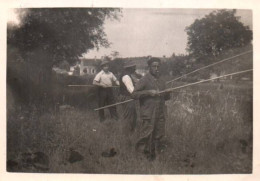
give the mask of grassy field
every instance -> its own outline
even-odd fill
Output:
[[[252,84],[248,82],[239,82],[237,83],[223,83],[223,87],[218,83],[208,83],[190,87],[173,92],[171,101],[167,101],[166,143],[167,147],[165,151],[159,154],[155,161],[151,162],[147,161],[145,157],[134,151],[134,144],[139,131],[130,136],[125,135],[122,130],[123,120],[116,122],[110,119],[101,124],[98,120],[98,113],[87,107],[83,108],[68,106],[61,106],[59,111],[49,110],[42,114],[38,114],[36,110],[16,109],[12,113],[9,109],[7,117],[7,150],[8,170],[16,172],[44,172],[67,173],[103,173],[126,174],[205,174],[228,173],[252,173],[252,132],[253,122],[252,113],[253,109],[252,102]],[[24,159],[26,154],[30,153],[41,152],[45,154],[46,163],[44,168],[33,165],[29,159]],[[113,149],[115,153],[114,157],[104,157],[102,153]],[[81,156],[78,161],[72,162],[71,157],[75,152]],[[7,99],[10,105],[12,101],[10,94]],[[91,107],[97,107],[90,102]],[[120,114],[120,105],[117,110]],[[138,120],[138,125],[142,121]]]

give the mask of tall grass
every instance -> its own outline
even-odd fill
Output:
[[[224,87],[220,89],[218,83],[210,83],[183,89],[172,93],[172,99],[167,102],[167,110],[166,137],[164,141],[167,145],[166,150],[158,155],[155,161],[149,162],[142,154],[134,152],[134,145],[136,141],[138,133],[138,128],[133,135],[126,135],[122,130],[124,122],[121,118],[117,123],[110,119],[108,113],[106,112],[108,119],[103,123],[99,123],[98,114],[89,108],[81,109],[74,107],[68,107],[60,110],[60,112],[50,112],[38,115],[36,111],[24,112],[26,111],[18,111],[14,114],[8,116],[8,124],[7,133],[8,137],[7,144],[8,152],[7,159],[17,159],[21,153],[26,152],[42,151],[49,156],[50,162],[48,172],[67,173],[109,173],[132,174],[202,174],[225,173],[251,173],[252,169],[252,84],[248,83],[232,84],[224,84]],[[75,150],[84,156],[84,160],[73,163],[68,162],[71,149]],[[114,157],[102,157],[102,152],[109,150],[113,147],[117,153]],[[35,172],[40,172],[36,169],[19,167],[10,171]],[[122,108],[118,105],[118,113]],[[142,120],[138,120],[138,126]],[[97,106],[93,103],[92,107]]]

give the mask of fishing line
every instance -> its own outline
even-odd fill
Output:
[[[171,88],[158,92],[158,94],[160,94],[173,91],[174,90],[190,86],[199,84],[222,78],[229,76],[236,75],[249,72],[254,70],[252,69],[249,69],[241,71],[228,74],[213,78],[209,79],[203,80],[196,82],[184,85],[172,88]],[[94,109],[96,111],[107,108],[122,104],[133,101],[135,99],[130,99],[125,101],[124,101],[102,107]]]
[[[253,51],[251,50],[231,57],[224,59],[214,63],[200,68],[190,72],[174,79],[166,82],[166,84],[168,84],[180,79],[186,76],[194,73],[199,71],[213,66],[224,62],[230,60],[234,59],[235,58],[249,53]]]

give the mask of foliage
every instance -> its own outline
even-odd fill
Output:
[[[111,56],[113,55],[109,56],[106,55],[102,57],[100,61],[100,59],[97,60],[98,67],[98,71],[100,71],[102,69],[101,66],[102,61],[108,61],[109,63],[109,70],[115,74],[115,75],[119,75],[123,70],[123,66],[124,64],[125,58],[120,58],[113,56],[115,57]],[[118,55],[119,55],[119,52],[115,53]],[[112,54],[113,54],[116,52],[114,51]]]
[[[112,53],[110,54],[113,58],[114,59],[119,57],[120,55],[121,54],[117,51],[112,51]]]
[[[178,55],[179,56],[174,56],[169,59],[169,66],[172,76],[179,76],[187,72],[186,65],[187,67],[188,58],[190,57],[186,56]]]
[[[55,94],[55,84],[53,83],[52,70],[53,65],[59,66],[69,71],[69,64],[75,64],[81,54],[91,49],[100,47],[101,46],[108,47],[109,43],[103,28],[104,22],[107,18],[114,19],[118,19],[120,10],[121,9],[107,8],[32,8],[30,9],[17,9],[18,14],[20,15],[21,21],[20,26],[15,26],[8,24],[7,33],[7,65],[8,69],[7,76],[8,78],[7,83],[13,91],[21,97],[25,97],[22,102],[31,104],[33,102],[37,104],[43,101],[48,97],[48,99],[53,100],[52,96]]]
[[[36,8],[30,9],[19,9],[18,11],[21,15],[21,25],[18,27],[8,26],[8,44],[11,44],[19,49],[23,55],[24,58],[28,60],[31,54],[35,54],[38,56],[45,55],[45,60],[39,62],[51,66],[61,61],[65,60],[73,64],[81,54],[91,49],[96,48],[98,49],[101,46],[108,47],[109,43],[105,34],[103,25],[106,18],[114,19],[118,19],[118,15],[119,9],[107,8]],[[37,59],[31,59],[33,61],[37,61]]]
[[[58,67],[67,71],[71,70],[70,69],[70,66],[68,62],[64,60],[64,61],[59,62]]]
[[[80,68],[81,67],[77,66],[74,68],[73,75],[75,75],[79,76],[80,74]],[[83,71],[84,71],[84,70],[83,69]]]
[[[115,58],[114,60],[110,62],[110,70],[114,73],[118,75],[119,74],[124,70],[123,68],[124,64],[124,60],[121,58]]]
[[[148,161],[143,155],[135,151],[134,146],[139,133],[139,126],[143,123],[139,118],[137,122],[137,130],[131,135],[126,134],[122,129],[125,123],[123,120],[116,122],[109,118],[103,123],[98,122],[98,113],[92,110],[97,107],[96,101],[91,102],[86,97],[89,93],[85,92],[85,98],[78,87],[77,95],[73,94],[72,101],[77,97],[82,99],[86,104],[93,104],[88,108],[79,109],[73,106],[60,106],[60,110],[48,112],[41,115],[35,115],[35,111],[17,111],[12,114],[8,113],[7,126],[7,160],[17,161],[18,166],[14,166],[8,171],[17,172],[44,172],[23,164],[23,160],[19,161],[19,155],[29,151],[34,152],[40,151],[48,155],[50,160],[49,169],[45,172],[54,173],[131,174],[225,174],[252,173],[252,129],[252,114],[252,84],[244,82],[244,84],[224,83],[224,87],[220,89],[220,84],[216,83],[209,83],[174,91],[172,94],[172,100],[167,101],[167,106],[166,137],[164,142],[167,146],[163,152],[158,152],[156,160],[152,162]],[[71,164],[68,160],[70,148],[84,155],[85,159],[76,163]],[[117,154],[113,157],[109,158],[102,157],[102,152],[112,148],[116,149]],[[117,106],[120,119],[122,114],[121,106]],[[179,82],[180,85],[185,82]]]
[[[197,81],[201,79],[208,79],[214,74],[219,76],[243,70],[252,69],[253,67],[253,52],[250,53],[249,51],[252,50],[252,46],[253,45],[249,44],[243,47],[233,48],[228,50],[224,50],[217,56],[212,55],[205,57],[204,61],[196,61],[190,54],[189,56],[183,55],[179,55],[170,57],[166,62],[168,66],[169,74],[175,77],[178,77],[213,63],[211,62],[216,62],[227,59],[233,56],[234,58],[208,68],[204,69],[182,78],[182,81],[188,82],[193,81],[191,82]],[[250,74],[243,74],[234,76],[233,75],[232,80],[239,80],[242,78],[249,78],[249,80],[253,80],[252,79]],[[249,52],[240,56],[235,57],[234,56],[238,55],[245,52]],[[227,77],[226,79],[230,79],[232,77]]]
[[[239,20],[239,17],[235,16],[236,10],[220,10],[213,12],[201,19],[196,19],[194,23],[187,27],[186,26],[186,30],[188,37],[187,49],[190,54],[197,60],[202,60],[206,57],[210,55],[216,56],[220,54],[222,51],[227,50],[231,48],[242,47],[250,43],[252,39],[252,32],[248,26],[244,26]]]

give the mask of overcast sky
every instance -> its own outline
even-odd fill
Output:
[[[201,18],[213,11],[213,9],[123,9],[122,17],[120,21],[105,21],[105,31],[107,34],[108,39],[112,44],[109,49],[102,48],[98,51],[90,51],[83,56],[90,58],[96,57],[99,58],[104,55],[110,55],[112,51],[118,51],[122,57],[148,56],[147,55],[162,57],[164,55],[168,57],[174,53],[177,54],[185,54],[186,52],[187,34],[186,36],[185,28],[193,23],[195,19]],[[236,15],[241,16],[241,21],[252,28],[252,15],[250,10],[238,10]]]
[[[164,54],[167,58],[173,54],[185,54],[186,52],[187,34],[186,36],[185,28],[193,23],[195,19],[200,19],[214,10],[215,9],[122,9],[122,16],[119,21],[113,20],[115,21],[107,20],[105,21],[104,30],[106,32],[108,40],[112,43],[110,48],[100,48],[99,51],[95,50],[92,50],[83,55],[87,58],[99,57],[106,55],[110,55],[112,51],[118,51],[121,57],[128,57],[149,56],[147,55],[162,57]],[[237,16],[241,16],[241,21],[252,29],[252,12],[249,10],[237,10]],[[14,12],[10,10],[9,15],[9,21],[19,22]]]

